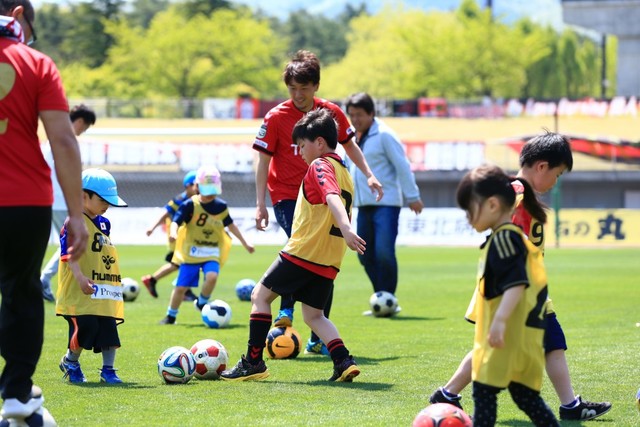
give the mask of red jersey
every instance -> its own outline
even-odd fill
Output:
[[[308,167],[300,155],[297,145],[293,142],[291,136],[295,124],[306,114],[295,107],[290,99],[273,108],[268,112],[253,144],[253,149],[267,154],[272,157],[269,167],[267,185],[272,203],[276,203],[283,200],[297,200],[298,191]],[[314,97],[314,104],[313,109],[326,108],[332,111],[338,127],[338,140],[341,144],[351,140],[353,133],[346,116],[339,106],[326,100]]]
[[[58,70],[50,58],[12,38],[0,37],[0,86],[2,90],[0,101],[0,206],[51,206],[53,202],[53,192],[50,176],[51,172],[42,154],[37,133],[39,112],[45,110],[60,110],[68,112],[68,105]]]
[[[517,180],[512,182],[512,186],[516,193],[516,206],[513,212],[512,218],[512,222],[521,228],[530,241],[536,246],[544,250],[544,225],[532,217],[530,213],[527,211],[522,203],[524,188],[520,181]]]

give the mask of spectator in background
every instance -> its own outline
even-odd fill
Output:
[[[52,225],[55,232],[59,234],[62,229],[65,220],[67,216],[67,209],[62,190],[54,172],[54,160],[50,144],[47,143],[42,146],[42,149],[45,160],[52,171],[51,176],[54,199],[52,207]],[[69,115],[73,130],[76,137],[81,135],[89,129],[96,121],[96,114],[92,109],[83,104],[81,104],[72,108]],[[51,288],[51,279],[58,271],[60,256],[60,250],[56,249],[42,271],[40,276],[40,280],[42,284],[42,292],[44,299],[51,302],[56,301]]]
[[[0,85],[2,89],[0,101],[0,281],[1,304],[0,309],[0,352],[5,362],[0,382],[3,405],[0,413],[4,421],[13,419],[18,423],[24,420],[32,425],[41,425],[48,414],[43,407],[42,390],[33,385],[32,378],[42,351],[44,324],[44,305],[39,275],[51,230],[51,207],[53,200],[50,170],[43,157],[37,133],[38,119],[42,121],[55,161],[56,174],[64,193],[69,216],[65,224],[70,233],[69,253],[72,260],[78,261],[86,249],[88,234],[82,212],[81,165],[78,144],[68,118],[68,104],[57,67],[49,57],[27,46],[37,39],[32,24],[35,18],[35,12],[30,0],[1,0],[0,5]]]
[[[419,190],[401,141],[389,127],[375,116],[375,106],[372,98],[367,93],[358,93],[349,97],[346,104],[347,113],[355,130],[355,141],[362,151],[373,173],[379,180],[385,190],[384,196],[378,201],[368,189],[367,177],[353,166],[350,172],[354,178],[355,186],[354,206],[358,207],[357,232],[367,243],[367,251],[357,255],[373,286],[374,292],[385,291],[395,294],[398,280],[398,266],[395,250],[400,210],[405,200],[413,212],[420,214],[423,208]],[[364,315],[371,315],[371,311],[366,311]],[[395,312],[401,311],[399,306]]]

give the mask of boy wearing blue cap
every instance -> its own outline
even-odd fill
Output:
[[[124,207],[128,206],[118,195],[116,181],[110,173],[101,169],[88,169],[82,172],[83,203],[85,224],[89,230],[88,250],[79,261],[71,261],[68,252],[69,235],[66,222],[61,232],[60,243],[61,250],[59,286],[57,292],[56,314],[65,318],[69,324],[68,349],[59,366],[70,383],[84,383],[86,379],[80,367],[79,358],[83,349],[92,350],[97,353],[102,352],[103,364],[100,375],[100,381],[110,384],[123,383],[114,370],[115,350],[121,346],[116,325],[124,321],[124,308],[118,254],[110,239],[111,222],[102,216],[110,206]]]
[[[234,224],[225,201],[218,197],[221,193],[221,177],[219,171],[214,166],[202,166],[196,173],[197,194],[181,204],[173,218],[169,232],[170,239],[176,242],[172,263],[179,265],[178,276],[171,296],[167,314],[159,324],[175,324],[179,308],[187,289],[198,287],[200,270],[204,273],[204,281],[200,295],[194,302],[196,309],[200,311],[208,301],[215,287],[220,269],[227,257],[232,242],[225,230],[226,227],[242,244],[249,253],[254,253],[254,246],[247,243],[238,227]]]
[[[166,263],[156,270],[153,274],[143,276],[141,280],[153,298],[157,298],[158,294],[156,288],[157,281],[177,270],[179,265],[172,262],[175,249],[175,241],[169,240],[169,228],[173,217],[182,203],[186,200],[197,194],[195,181],[196,175],[196,171],[194,170],[189,172],[184,176],[183,181],[184,191],[176,196],[165,205],[165,211],[151,228],[146,231],[147,236],[150,236],[156,228],[164,223],[166,227],[168,240],[168,246],[169,250],[165,258]],[[187,301],[192,301],[196,299],[195,295],[188,288],[184,298]]]

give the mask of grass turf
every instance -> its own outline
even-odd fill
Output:
[[[89,383],[74,386],[64,382],[58,364],[67,346],[67,324],[55,315],[53,304],[46,303],[45,343],[34,381],[44,389],[47,407],[61,426],[112,426],[118,424],[135,426],[236,425],[322,425],[353,426],[410,425],[415,415],[425,406],[432,390],[446,382],[472,344],[473,328],[462,319],[473,289],[478,250],[474,248],[399,247],[400,283],[397,294],[403,311],[397,318],[379,319],[362,316],[372,289],[353,252],[347,253],[336,287],[331,317],[363,372],[352,384],[326,382],[332,371],[331,361],[323,356],[300,356],[294,360],[266,360],[272,376],[267,381],[238,383],[193,380],[185,385],[164,385],[157,372],[156,361],[162,350],[174,345],[189,347],[200,339],[211,338],[221,341],[229,352],[231,366],[246,350],[250,303],[237,300],[234,283],[243,278],[259,279],[274,258],[279,247],[260,246],[252,256],[235,245],[212,297],[230,302],[233,312],[231,326],[220,330],[206,328],[190,303],[183,303],[176,326],[157,325],[168,305],[172,276],[159,282],[160,299],[152,299],[143,286],[137,301],[125,305],[126,322],[120,326],[122,348],[117,351],[116,367],[125,384],[111,387],[97,382],[102,357],[85,350],[80,360]],[[610,400],[615,406],[601,421],[617,426],[637,426],[640,420],[634,397],[639,386],[637,348],[640,331],[634,324],[640,322],[637,251],[632,249],[550,249],[546,257],[551,295],[570,347],[567,356],[575,390],[589,400]],[[137,279],[153,271],[163,263],[164,247],[120,246],[119,250],[123,275]],[[516,407],[505,390],[499,397],[498,426],[527,426],[531,423]],[[547,378],[541,394],[557,415],[558,399]],[[306,342],[309,332],[297,309],[294,324]],[[469,386],[463,393],[463,404],[470,415],[474,410]]]

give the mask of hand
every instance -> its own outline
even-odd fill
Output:
[[[255,252],[255,249],[253,245],[247,243],[245,246],[245,249],[251,254]]]
[[[66,225],[69,242],[67,249],[67,253],[70,254],[70,261],[74,262],[78,261],[84,252],[85,252],[88,240],[88,231],[82,214],[77,216],[69,216],[67,220]]]
[[[364,254],[366,247],[366,242],[359,236],[350,228],[346,230],[341,230],[346,243],[349,248],[355,251],[360,255]]]
[[[416,215],[419,215],[422,211],[424,207],[423,202],[420,200],[419,200],[409,203],[409,207],[411,211],[415,212]]]
[[[504,348],[504,335],[506,327],[506,322],[496,319],[492,323],[489,331],[488,340],[490,346],[494,348]]]
[[[154,229],[149,229],[146,231],[146,235],[149,236],[153,233]]]
[[[269,223],[269,215],[267,210],[266,207],[257,207],[256,210],[256,215],[255,219],[256,223],[256,229],[260,231],[265,231],[266,227],[268,227]]]
[[[81,290],[85,295],[89,295],[93,294],[96,290],[97,288],[93,282],[87,278],[83,276],[78,281]]]
[[[384,194],[382,186],[375,176],[371,175],[367,180],[367,183],[372,192],[376,194],[376,202],[379,202],[382,198]]]

